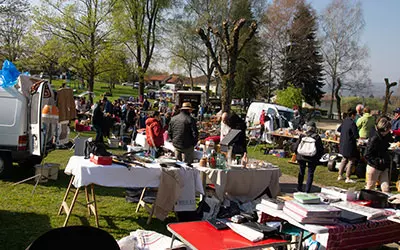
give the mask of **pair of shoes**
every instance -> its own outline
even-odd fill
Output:
[[[356,183],[356,181],[351,179],[347,179],[346,178],[345,183]]]
[[[342,176],[338,176],[337,180],[339,181],[344,180],[344,177]]]

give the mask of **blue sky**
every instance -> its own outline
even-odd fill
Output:
[[[383,83],[383,78],[389,78],[390,81],[399,81],[400,77],[400,30],[399,26],[400,22],[400,17],[399,13],[400,9],[400,0],[363,0],[361,1],[363,9],[365,23],[366,23],[362,37],[362,42],[366,44],[369,48],[369,64],[371,68],[370,77],[373,83]],[[331,1],[329,0],[311,0],[309,1],[319,14]]]

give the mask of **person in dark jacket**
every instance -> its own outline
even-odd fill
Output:
[[[377,181],[379,181],[381,188],[382,192],[389,193],[389,177],[390,157],[388,151],[390,144],[388,143],[392,142],[391,131],[391,124],[390,120],[385,117],[381,117],[378,121],[376,125],[376,131],[373,135],[368,141],[366,150],[365,155],[365,159],[367,160],[366,181],[366,189],[373,189],[375,186]]]
[[[356,110],[352,109],[348,109],[347,116],[337,131],[341,133],[340,138],[339,148],[339,152],[343,157],[343,158],[339,167],[339,172],[338,181],[343,180],[343,173],[346,168],[346,178],[345,183],[354,183],[354,180],[350,179],[352,166],[354,165],[359,157],[359,152],[357,148],[357,139],[359,138],[359,134],[354,120],[356,116]]]
[[[103,142],[103,127],[102,127],[104,119],[103,113],[103,109],[104,105],[103,102],[99,101],[97,107],[93,110],[92,124],[96,132],[96,136],[95,141],[98,142]]]
[[[232,152],[234,154],[239,154],[243,155],[247,151],[246,136],[246,131],[247,127],[245,121],[236,114],[236,113],[233,112],[228,115],[227,120],[226,122],[230,129],[234,129],[242,131],[241,132],[234,141],[235,145]]]
[[[172,117],[169,126],[168,131],[168,135],[172,142],[172,143],[175,148],[175,155],[178,160],[191,164],[193,161],[194,151],[194,147],[198,141],[198,131],[195,119],[189,115],[192,110],[191,102],[183,103],[179,114]]]
[[[320,159],[324,153],[324,149],[321,138],[318,134],[315,122],[312,121],[307,123],[306,133],[301,135],[300,136],[295,145],[295,151],[297,159],[300,169],[298,176],[298,182],[297,191],[303,192],[303,184],[305,173],[306,166],[308,168],[308,174],[305,192],[309,193],[311,190],[315,169],[318,164]],[[301,141],[303,137],[310,137],[315,140],[315,144],[316,152],[314,156],[305,156],[298,153],[298,148]]]
[[[160,148],[164,145],[163,132],[164,132],[160,121],[161,121],[161,116],[159,112],[158,111],[154,111],[153,115],[146,120],[146,140],[150,147],[151,155],[155,158],[159,157]]]

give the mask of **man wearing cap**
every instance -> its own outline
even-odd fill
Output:
[[[172,117],[168,130],[168,134],[172,141],[172,143],[175,148],[175,156],[178,160],[183,161],[189,164],[193,162],[194,147],[198,141],[198,131],[195,119],[189,115],[192,110],[191,102],[183,102],[182,106],[178,115]]]

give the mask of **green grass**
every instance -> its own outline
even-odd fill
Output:
[[[137,97],[138,95],[138,90],[137,88],[133,88],[130,86],[124,86],[117,84],[116,84],[114,89],[112,89],[112,96],[106,97],[111,101],[118,99],[118,98],[123,95],[127,95]],[[94,101],[96,101],[100,100],[103,96],[105,92],[109,92],[109,85],[108,83],[96,82],[94,91],[95,95]],[[79,94],[88,90],[84,89],[78,89],[79,83],[78,81],[72,81],[68,84],[71,88],[76,89],[76,93],[75,91],[74,94]],[[53,79],[52,84],[54,87],[54,89],[58,89],[65,80],[54,80]]]
[[[364,179],[358,179],[356,184],[348,184],[343,181],[338,182],[337,180],[338,172],[330,172],[326,166],[321,165],[317,167],[314,176],[314,183],[324,186],[334,186],[343,188],[347,189],[353,187],[357,190],[364,188],[365,184]],[[288,163],[289,158],[279,158],[275,156],[271,155],[264,155],[262,150],[261,151],[259,146],[255,151],[251,146],[248,150],[250,158],[254,158],[272,163],[280,167],[282,173],[288,175],[297,177],[298,172],[299,168],[297,164]]]

